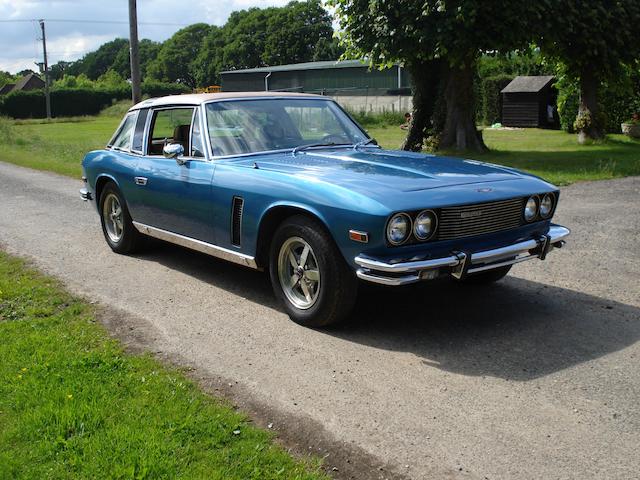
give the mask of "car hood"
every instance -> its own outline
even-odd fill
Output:
[[[295,154],[290,153],[245,159],[239,162],[255,168],[276,171],[295,176],[312,177],[317,180],[339,185],[356,191],[371,192],[373,188],[378,191],[410,192],[459,185],[488,182],[497,182],[522,178],[525,174],[506,168],[471,160],[399,151],[388,151],[368,148],[359,150],[349,149],[335,150],[309,150]]]

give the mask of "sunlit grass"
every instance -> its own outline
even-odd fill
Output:
[[[0,252],[0,479],[86,478],[169,479],[180,478],[227,479],[316,479],[327,478],[320,472],[318,460],[295,460],[273,442],[270,434],[251,425],[245,417],[226,404],[203,393],[178,370],[165,367],[148,355],[125,354],[120,343],[110,338],[96,321],[92,307],[65,292],[56,282],[25,267],[23,262]]]

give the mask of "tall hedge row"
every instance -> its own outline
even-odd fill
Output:
[[[51,106],[53,117],[59,117],[90,115],[95,115],[115,101],[130,98],[131,93],[130,88],[60,88],[51,90]],[[42,118],[46,116],[44,91],[40,90],[13,92],[4,96],[0,97],[0,115],[16,118]],[[145,96],[154,97],[188,92],[190,90],[182,85],[157,82],[150,82],[142,84],[142,91]]]
[[[501,90],[509,84],[515,78],[510,75],[498,75],[483,79],[480,88],[480,97],[479,102],[480,110],[478,118],[484,125],[491,125],[501,121],[502,115],[502,99]]]

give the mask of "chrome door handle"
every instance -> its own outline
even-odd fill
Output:
[[[149,180],[145,177],[134,177],[134,181],[136,185],[144,186],[147,184],[147,180]]]

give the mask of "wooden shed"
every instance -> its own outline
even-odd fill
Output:
[[[501,91],[502,99],[502,122],[503,126],[521,127],[558,128],[559,123],[556,104],[557,92],[553,86],[554,76],[518,76]]]

